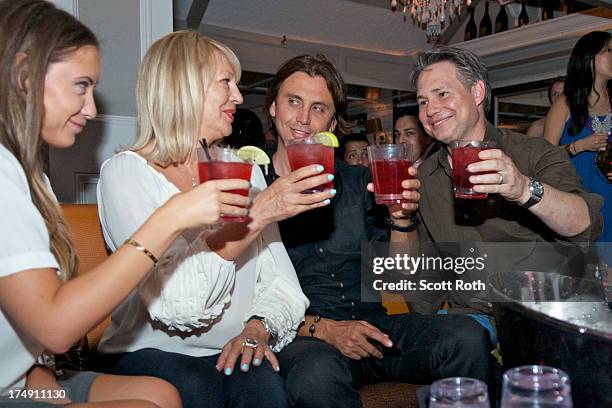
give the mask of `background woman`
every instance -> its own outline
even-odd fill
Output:
[[[553,104],[546,118],[544,137],[553,144],[563,146],[571,158],[584,185],[590,190],[603,196],[604,200],[602,211],[604,219],[604,229],[598,241],[603,242],[612,242],[612,186],[607,178],[595,165],[595,158],[598,150],[606,148],[609,133],[612,129],[612,113],[610,103],[610,80],[612,76],[612,44],[610,44],[610,33],[595,31],[582,36],[574,47],[568,64],[567,75],[564,92],[565,96],[560,97]]]
[[[217,222],[220,213],[244,214],[245,210],[224,203],[247,204],[243,197],[218,192],[220,188],[245,188],[247,183],[239,180],[209,183],[172,199],[131,234],[130,238],[148,249],[146,254],[132,244],[122,245],[113,256],[85,275],[69,279],[77,267],[76,256],[67,227],[43,169],[43,145],[70,147],[88,120],[96,116],[93,93],[99,74],[99,44],[93,33],[73,17],[45,1],[37,0],[0,0],[0,180],[2,221],[0,225],[0,351],[3,363],[0,372],[0,402],[16,402],[16,392],[23,388],[62,392],[37,394],[57,404],[88,402],[97,402],[99,406],[181,406],[176,389],[165,381],[149,377],[122,377],[83,372],[66,374],[58,379],[50,369],[35,365],[44,350],[53,353],[62,353],[110,313],[147,274],[156,255],[160,255],[184,228]]]
[[[281,242],[275,219],[327,204],[330,192],[306,196],[299,193],[310,186],[329,182],[328,176],[314,165],[303,169],[273,188],[260,192],[267,185],[258,167],[253,166],[251,220],[248,224],[228,223],[216,233],[199,229],[184,231],[164,254],[148,280],[114,312],[112,325],[103,336],[99,347],[111,373],[160,376],[177,386],[186,407],[287,406],[287,400],[277,361],[271,347],[278,350],[293,339],[308,303],[300,288],[294,269]],[[241,72],[239,61],[229,48],[196,32],[185,31],[168,34],[150,47],[142,63],[137,83],[139,133],[135,144],[103,164],[98,191],[99,212],[107,244],[113,250],[143,222],[149,214],[178,192],[191,190],[199,182],[195,150],[201,138],[210,144],[230,134],[236,108],[243,100],[237,86]]]

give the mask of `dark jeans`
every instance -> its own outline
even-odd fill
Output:
[[[394,344],[401,352],[401,356],[385,356],[380,360],[371,358],[354,360],[342,355],[337,349],[318,339],[309,337],[299,337],[278,354],[282,375],[285,380],[291,406],[320,408],[331,407],[361,407],[358,389],[363,385],[387,381],[400,381],[418,384],[429,384],[438,379],[457,376],[473,377],[485,381],[491,390],[495,389],[493,383],[494,361],[490,353],[492,348],[487,330],[471,318],[457,315],[421,315],[416,312],[402,315],[389,316],[381,314],[367,320],[391,337]]]
[[[173,384],[179,391],[184,408],[216,407],[220,408],[229,407],[235,408],[258,407],[288,407],[288,399],[283,381],[265,358],[260,367],[251,366],[248,372],[239,371],[240,357],[231,375],[227,376],[217,371],[215,365],[219,355],[197,357],[151,349],[143,349],[136,352],[100,355],[100,368],[106,373],[121,375],[143,375],[159,377]]]

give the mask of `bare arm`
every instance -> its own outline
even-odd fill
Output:
[[[557,98],[546,115],[544,127],[544,138],[549,142],[555,146],[559,144],[565,124],[569,118],[569,110],[565,96]]]
[[[545,117],[532,122],[528,129],[526,133],[527,136],[532,137],[538,137],[542,136],[544,131],[544,127]]]
[[[0,278],[0,306],[6,315],[47,349],[56,353],[64,352],[77,340],[108,315],[138,284],[146,275],[153,265],[150,259],[131,245],[123,245],[109,258],[86,274],[77,277],[64,284],[59,279],[54,269],[32,269],[19,272]],[[236,205],[246,205],[246,198],[233,194],[224,193],[219,190],[246,188],[244,180],[221,180],[205,183],[189,192],[176,195],[156,211],[131,237],[154,254],[162,254],[183,229],[216,222],[221,212],[234,215],[244,214],[245,210],[225,203],[230,202]]]

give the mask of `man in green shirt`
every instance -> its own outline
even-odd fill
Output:
[[[491,99],[491,92],[486,69],[479,57],[466,50],[450,47],[438,47],[418,55],[413,77],[419,109],[419,118],[427,133],[443,144],[442,148],[419,166],[419,178],[421,182],[419,208],[417,216],[418,228],[413,233],[420,242],[458,242],[559,243],[593,241],[602,231],[601,197],[588,191],[582,186],[573,166],[563,151],[540,138],[529,138],[521,134],[494,127],[486,118]],[[476,192],[489,193],[488,199],[476,200],[460,200],[453,197],[451,164],[448,145],[456,140],[492,140],[497,142],[498,148],[479,152],[480,161],[467,166],[471,173],[487,172],[470,176]],[[448,293],[413,307],[422,312],[432,312],[446,301],[457,310],[464,312],[474,311],[488,313],[492,305],[489,301]],[[517,251],[533,251],[534,247],[517,244]],[[518,253],[510,251],[510,262],[521,257]]]

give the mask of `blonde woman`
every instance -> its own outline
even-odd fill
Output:
[[[287,399],[274,352],[279,350],[293,339],[308,303],[300,288],[295,272],[281,241],[275,220],[329,203],[329,192],[307,197],[299,193],[310,186],[328,182],[330,177],[314,164],[264,191],[266,183],[258,166],[253,167],[250,218],[248,223],[228,223],[216,233],[199,229],[187,230],[174,241],[148,279],[114,312],[112,325],[103,336],[99,348],[110,372],[115,374],[152,375],[166,379],[177,387],[186,407],[287,406]],[[103,164],[98,192],[99,211],[107,244],[113,250],[154,211],[177,193],[190,190],[199,182],[195,149],[201,138],[210,144],[230,134],[236,106],[243,100],[237,86],[242,70],[234,53],[223,44],[194,32],[185,31],[169,34],[152,45],[142,62],[137,83],[139,133],[135,144]]]
[[[151,377],[123,377],[85,372],[76,373],[66,372],[58,378],[52,370],[38,364],[44,349],[49,353],[62,353],[112,311],[148,273],[156,260],[184,229],[218,222],[220,212],[244,216],[245,210],[238,207],[247,201],[238,195],[222,193],[222,189],[245,188],[248,183],[238,180],[207,183],[197,188],[175,196],[156,211],[130,234],[128,243],[119,246],[115,254],[85,275],[69,279],[77,267],[76,256],[67,227],[43,169],[43,145],[63,148],[71,146],[87,121],[96,115],[93,92],[99,77],[99,44],[93,33],[73,17],[43,0],[1,0],[0,5],[0,189],[2,193],[0,204],[0,351],[3,363],[0,372],[0,405],[34,399],[60,404],[96,402],[96,406],[153,406],[178,407],[181,403],[176,389],[167,382]]]

